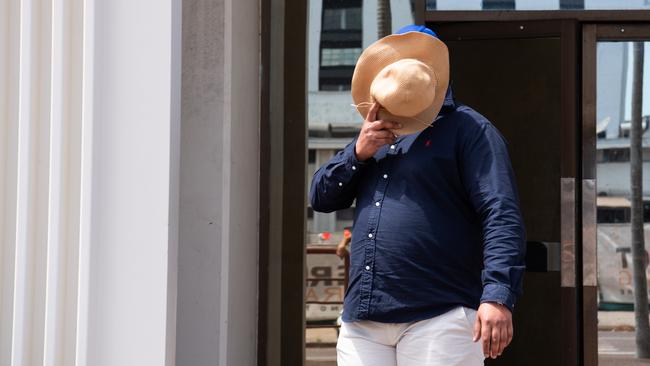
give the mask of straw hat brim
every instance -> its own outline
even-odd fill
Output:
[[[403,59],[415,59],[421,61],[432,69],[436,78],[435,95],[431,104],[416,116],[410,117],[396,116],[384,108],[380,108],[378,119],[402,123],[403,128],[394,131],[398,136],[422,131],[432,123],[442,107],[449,82],[449,56],[447,47],[443,42],[432,36],[419,32],[407,32],[409,33],[390,35],[377,41],[365,49],[357,61],[352,79],[351,90],[352,97],[359,113],[365,119],[373,101],[370,92],[371,84],[379,72],[386,66]]]

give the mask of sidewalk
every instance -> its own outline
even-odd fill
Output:
[[[634,331],[634,324],[635,324],[633,311],[598,311],[598,327],[599,331]]]

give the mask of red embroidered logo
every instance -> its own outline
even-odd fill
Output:
[[[432,146],[431,145],[431,140],[429,139],[428,138],[425,142],[425,146],[428,147]]]

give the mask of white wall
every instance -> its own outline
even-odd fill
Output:
[[[629,196],[630,192],[630,162],[621,162],[619,163],[601,163],[597,164],[597,193],[603,192],[613,196]],[[644,193],[644,196],[650,196],[650,162],[643,162],[643,180],[642,184]]]
[[[319,92],[309,92],[308,97],[308,116],[310,126],[333,124],[360,124],[364,121],[361,116],[352,105],[353,101],[349,91],[327,91]]]
[[[336,92],[332,91],[319,91],[319,59],[322,7],[323,0],[309,0],[308,38],[308,118],[310,126],[329,123],[340,124],[348,124],[361,123],[362,120],[352,105],[352,99],[349,91]],[[364,49],[377,40],[377,0],[362,0],[362,45]],[[391,0],[392,22],[393,33],[403,26],[414,23],[409,0]]]
[[[0,261],[0,364],[13,366],[130,365],[172,365],[175,358],[178,173],[180,113],[180,0],[103,1],[85,0],[7,0],[0,4],[0,137]]]

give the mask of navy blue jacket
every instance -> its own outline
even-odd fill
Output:
[[[477,309],[481,302],[495,302],[503,304],[512,310],[517,297],[522,291],[522,280],[525,268],[525,232],[519,206],[515,180],[504,138],[487,119],[469,107],[455,103],[450,87],[442,110],[432,125],[420,133],[399,137],[395,145],[382,147],[374,157],[363,162],[358,161],[354,153],[355,139],[314,174],[310,194],[312,209],[321,212],[331,212],[349,207],[356,200],[351,246],[350,282],[346,292],[343,316],[344,321],[369,320],[394,323],[417,321],[439,315],[458,305]]]

